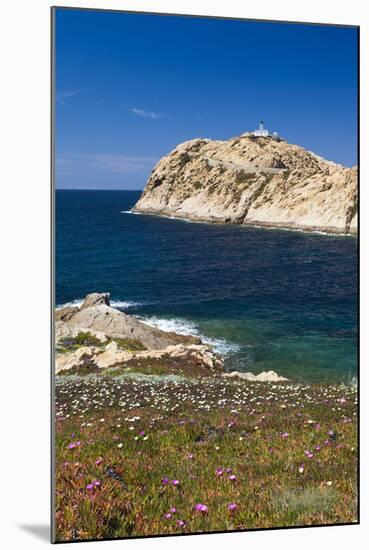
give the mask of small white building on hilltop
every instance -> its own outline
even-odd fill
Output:
[[[264,124],[263,121],[260,121],[259,128],[253,132],[254,137],[255,136],[259,136],[266,137],[270,135],[268,130],[264,128]]]
[[[264,122],[262,121],[260,121],[259,128],[251,133],[253,134],[252,135],[260,137],[266,137],[270,136],[271,137],[276,138],[278,137],[278,133],[277,132],[273,132],[272,134],[265,128],[264,127]]]

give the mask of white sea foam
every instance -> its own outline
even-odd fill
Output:
[[[109,304],[113,307],[124,309],[135,307],[142,305],[142,303],[138,302],[131,301],[111,300]]]
[[[145,215],[145,213],[144,212],[140,212],[131,210],[123,210],[119,212],[125,214],[140,215]]]
[[[76,299],[62,304],[58,304],[56,307],[56,309],[60,309],[66,307],[80,307],[84,300],[85,299]]]
[[[167,332],[175,332],[179,334],[198,336],[203,342],[212,345],[215,351],[222,355],[225,355],[237,352],[241,347],[237,344],[233,343],[221,338],[218,339],[214,338],[210,338],[201,333],[197,325],[192,321],[181,318],[170,318],[172,319],[159,318],[155,316],[151,316],[147,317],[142,317],[141,320],[150,326],[155,327]]]
[[[138,302],[128,301],[115,300],[111,300],[110,303],[111,307],[119,308],[122,309],[126,309],[137,306],[142,305],[142,304]],[[57,305],[56,308],[57,309],[70,306],[75,307],[80,307],[82,304],[84,300],[79,298],[72,301]]]

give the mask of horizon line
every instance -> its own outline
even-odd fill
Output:
[[[55,187],[55,191],[65,190],[72,191],[101,191],[99,190],[108,191],[143,191],[143,187],[142,189],[125,189],[97,188],[61,188]]]

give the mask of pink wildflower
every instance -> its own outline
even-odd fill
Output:
[[[207,506],[203,504],[199,503],[194,506],[194,508],[195,510],[205,514],[208,513],[208,506]]]

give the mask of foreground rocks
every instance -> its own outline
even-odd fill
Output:
[[[284,377],[280,376],[274,371],[264,371],[260,374],[256,375],[250,372],[231,371],[233,372],[225,373],[222,375],[227,378],[234,378],[239,379],[256,382],[278,382],[287,381],[288,379]]]
[[[223,359],[213,351],[211,346],[203,343],[200,338],[163,331],[145,324],[137,319],[111,307],[108,293],[94,293],[87,295],[81,306],[67,306],[56,311],[55,334],[56,352],[55,369],[57,374],[77,373],[84,374],[112,369],[112,373],[130,372],[148,374],[176,374],[192,377],[220,376],[256,382],[281,382],[288,379],[277,375],[274,371],[263,372],[257,375],[235,371],[225,374]]]
[[[203,139],[196,139],[180,144],[170,153],[159,161],[152,172],[141,197],[134,208],[134,212],[155,214],[200,221],[268,226],[353,234],[357,232],[357,167],[347,168],[324,159],[300,147],[272,137],[257,137],[247,133],[226,141]]]
[[[67,322],[61,321],[56,321],[55,326],[55,339],[57,344],[61,339],[71,338],[75,338],[81,333],[82,329],[79,325],[71,324]],[[101,331],[97,331],[90,328],[88,331],[92,336],[94,336],[98,339],[103,343],[108,341],[108,337],[105,333]]]
[[[163,331],[145,324],[137,319],[111,307],[109,301],[109,295],[95,293],[87,296],[81,307],[67,307],[56,310],[55,336],[56,346],[56,373],[67,372],[78,372],[121,367],[132,369],[143,367],[150,370],[152,364],[152,370],[165,368],[168,372],[184,372],[203,375],[223,371],[223,360],[212,351],[211,347],[202,343],[200,338]]]
[[[80,327],[80,330],[96,331],[101,332],[112,338],[124,338],[137,339],[148,349],[163,349],[170,345],[181,344],[201,344],[200,338],[191,336],[182,335],[172,332],[166,332],[156,328],[151,327],[135,318],[124,313],[114,308],[109,305],[109,294],[102,294],[94,293],[88,295],[80,307],[70,307],[62,308],[56,311],[56,321],[60,320],[67,323],[69,327]]]
[[[78,373],[81,369],[85,370],[109,369],[122,367],[127,371],[141,372],[144,365],[146,372],[157,374],[157,367],[166,367],[165,372],[162,368],[158,373],[173,374],[208,375],[222,372],[223,362],[205,345],[181,345],[169,346],[163,350],[132,352],[120,348],[113,341],[102,349],[95,347],[81,347],[73,353],[58,356],[56,363],[56,374],[70,371]]]

